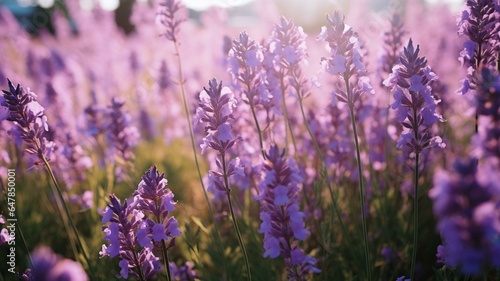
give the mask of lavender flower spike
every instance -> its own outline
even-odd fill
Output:
[[[165,0],[159,4],[160,6],[157,16],[156,20],[157,24],[165,28],[164,35],[167,39],[173,42],[178,42],[178,36],[180,28],[179,27],[182,22],[186,19],[180,16],[180,10],[184,7],[181,5],[181,1],[177,0]]]
[[[263,167],[263,179],[259,185],[259,194],[256,198],[259,202],[261,206],[261,210],[260,217],[262,221],[259,232],[264,234],[264,257],[268,257],[275,258],[279,256],[283,257],[287,266],[287,273],[289,280],[304,280],[307,274],[321,272],[315,267],[316,261],[312,256],[305,255],[303,250],[298,247],[297,242],[305,240],[310,233],[305,227],[304,218],[304,213],[299,211],[299,197],[300,185],[303,180],[299,173],[298,168],[293,158],[284,158],[284,150],[280,151],[278,147],[274,144],[266,154],[267,159]]]
[[[56,254],[49,248],[45,246],[38,246],[32,254],[33,265],[31,269],[27,269],[24,274],[18,276],[20,280],[27,281],[51,281],[55,280],[62,281],[87,281],[88,279],[87,275],[81,265],[73,260],[65,259]]]
[[[119,164],[114,171],[120,181],[126,176],[127,172],[131,167],[131,161],[135,158],[132,149],[137,143],[139,136],[137,128],[131,124],[131,118],[124,108],[125,101],[122,98],[112,97],[111,104],[108,108],[108,122],[107,126],[108,132],[108,139],[113,149],[113,154],[115,161]]]
[[[234,119],[233,115],[233,111],[236,106],[236,100],[232,91],[227,87],[222,87],[222,83],[217,81],[216,79],[212,79],[209,83],[209,89],[205,88],[200,94],[199,106],[196,111],[195,122],[203,123],[207,134],[201,145],[203,154],[207,148],[211,148],[218,152],[219,157],[217,166],[221,169],[227,151],[232,148],[237,140],[241,140],[241,137],[233,135],[232,128],[230,121]],[[223,179],[226,175],[228,177],[236,173],[243,175],[243,168],[238,158],[236,158],[229,162],[226,173],[217,171],[211,171],[209,176],[210,182],[207,190],[211,191],[218,190],[218,191],[227,192]]]
[[[35,161],[35,164],[42,162],[45,160],[49,161],[55,146],[53,142],[47,140],[44,136],[48,129],[47,118],[44,114],[44,109],[37,101],[37,95],[30,91],[28,87],[27,91],[18,84],[16,88],[9,79],[8,81],[9,91],[3,90],[3,96],[0,96],[0,121],[5,120],[13,122],[15,126],[9,133],[20,136],[26,146],[25,152],[37,156],[38,160]]]
[[[121,269],[120,276],[125,279],[131,276],[142,281],[152,277],[161,268],[159,260],[153,253],[153,246],[148,237],[147,238],[148,231],[143,228],[148,228],[143,219],[145,215],[142,211],[130,207],[127,203],[121,204],[118,198],[114,195],[110,195],[110,203],[106,208],[103,216],[102,223],[110,223],[102,229],[105,234],[105,238],[109,244],[102,246],[102,251],[99,252],[100,257],[108,256],[112,258],[119,256],[120,260],[119,265]]]
[[[500,21],[500,11],[497,6],[499,1],[489,0],[466,0],[466,7],[463,12],[457,23],[458,29],[458,34],[467,36],[469,38],[464,43],[464,49],[460,54],[459,59],[463,65],[467,67],[467,76],[462,82],[462,88],[458,91],[465,95],[471,89],[476,89],[479,77],[478,73],[483,67],[496,69],[498,63],[500,48],[500,24],[497,23]]]
[[[397,111],[397,119],[408,131],[403,132],[396,146],[403,149],[407,145],[412,152],[419,153],[435,144],[444,147],[439,137],[433,137],[430,131],[431,125],[438,121],[444,121],[440,115],[436,113],[436,105],[438,102],[431,93],[432,89],[430,83],[438,78],[433,72],[428,65],[425,57],[419,57],[419,45],[415,48],[411,39],[409,42],[400,58],[401,63],[393,67],[393,71],[384,82],[384,85],[391,88],[395,100],[391,107]]]

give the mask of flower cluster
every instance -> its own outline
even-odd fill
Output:
[[[31,255],[33,263],[31,269],[27,269],[24,273],[18,276],[20,280],[27,281],[39,281],[48,280],[46,281],[58,280],[87,281],[88,279],[87,275],[82,267],[80,263],[74,261],[69,259],[65,259],[56,254],[49,248],[45,246],[38,246]]]
[[[443,245],[438,248],[438,257],[441,262],[452,267],[460,267],[463,272],[470,274],[480,274],[485,265],[500,268],[500,185],[498,181],[500,170],[500,75],[494,75],[490,69],[483,68],[478,83],[477,93],[478,101],[478,114],[486,121],[480,123],[478,134],[474,136],[472,143],[474,148],[473,155],[462,161],[455,161],[453,172],[441,171],[434,176],[434,186],[429,195],[434,201],[434,212],[439,219],[438,228],[443,239]]]
[[[180,16],[180,10],[184,8],[181,4],[181,1],[177,0],[166,0],[159,3],[160,7],[157,16],[156,20],[157,24],[165,28],[164,35],[167,39],[173,42],[178,42],[178,37],[180,29],[180,25],[185,19]]]
[[[500,10],[496,1],[490,0],[466,0],[466,7],[458,21],[458,34],[467,36],[468,38],[464,44],[464,48],[460,55],[459,59],[463,65],[467,67],[467,76],[462,82],[462,87],[459,91],[463,94],[467,93],[471,88],[475,89],[477,85],[477,72],[484,67],[495,69],[498,63],[500,48],[500,24],[497,23],[500,21]]]
[[[238,40],[234,37],[232,41],[232,46],[228,54],[228,71],[231,75],[235,86],[239,83],[244,86],[242,90],[246,98],[246,100],[251,106],[268,103],[270,100],[269,94],[265,89],[265,76],[262,69],[262,64],[264,60],[264,55],[262,46],[250,38],[246,32],[241,32]]]
[[[207,148],[211,148],[217,152],[218,156],[216,163],[220,171],[210,171],[208,191],[229,192],[223,179],[236,174],[244,176],[243,170],[239,158],[233,158],[226,166],[226,154],[229,149],[233,147],[237,140],[241,140],[241,138],[233,135],[230,121],[234,118],[232,114],[236,104],[233,92],[227,87],[222,87],[222,82],[218,82],[215,78],[209,81],[209,87],[200,92],[199,99],[199,106],[196,111],[195,121],[204,124],[206,134],[201,145],[203,154]]]
[[[58,158],[58,167],[61,172],[65,182],[68,189],[71,189],[74,184],[80,183],[84,181],[86,177],[85,173],[93,164],[91,159],[84,152],[82,147],[76,141],[74,137],[71,133],[66,133],[65,141],[61,143],[63,149],[57,150],[60,154]]]
[[[189,261],[184,264],[185,265],[177,266],[172,262],[169,263],[169,264],[171,271],[172,279],[178,281],[189,281],[199,279],[198,275],[194,269],[194,264]]]
[[[116,167],[115,173],[118,177],[120,179],[125,176],[126,172],[131,160],[135,158],[132,149],[137,143],[139,136],[137,128],[131,125],[131,118],[124,108],[125,101],[121,98],[114,97],[111,101],[111,104],[108,108],[107,114],[108,120],[107,126],[108,138],[110,144],[113,149],[113,154],[115,161],[120,165]]]
[[[329,27],[323,26],[321,32],[317,37],[317,41],[324,41],[327,43],[326,48],[330,56],[321,58],[322,71],[326,72],[333,75],[340,75],[347,87],[346,91],[339,89],[333,93],[335,97],[339,99],[339,101],[347,103],[351,106],[360,98],[363,93],[375,93],[370,84],[369,79],[366,75],[367,71],[362,61],[363,54],[361,49],[361,45],[357,35],[352,29],[344,23],[344,17],[336,10],[332,16],[328,15],[326,17]],[[354,76],[357,80],[352,84],[349,79]]]
[[[6,228],[2,228],[0,231],[0,246],[1,246],[9,242],[11,239],[9,232]],[[1,214],[0,216],[0,224],[4,224],[6,223],[5,219]]]
[[[403,37],[407,32],[403,29],[404,23],[402,19],[399,14],[395,12],[392,15],[390,19],[390,30],[385,32],[384,33],[384,48],[385,54],[381,58],[381,70],[386,74],[390,74],[392,71],[392,69],[395,65],[400,63],[401,48],[403,47]]]
[[[292,20],[291,21],[282,16],[280,22],[275,25],[264,55],[264,68],[266,75],[266,86],[271,96],[275,108],[275,112],[280,112],[280,100],[286,93],[295,91],[300,98],[306,96],[308,80],[303,77],[300,65],[301,62],[306,62],[307,54],[306,35],[301,27],[294,24]],[[285,107],[286,103],[281,106]]]
[[[147,231],[143,232],[139,231],[143,225],[144,212],[130,208],[126,200],[123,205],[115,195],[110,195],[110,203],[106,208],[102,222],[109,224],[102,229],[105,234],[105,239],[109,242],[108,246],[104,245],[99,253],[100,257],[109,256],[110,258],[119,257],[120,259],[119,265],[121,269],[120,273],[121,277],[126,278],[132,276],[141,280],[152,277],[161,267],[158,257],[154,255],[150,239],[147,236]],[[145,237],[146,242],[140,243],[139,241]],[[142,246],[140,250],[136,249]],[[148,225],[143,226],[148,228]]]
[[[110,204],[106,207],[102,221],[109,224],[104,227],[105,239],[109,242],[109,246],[103,245],[100,254],[101,258],[105,256],[114,257],[119,256],[121,260],[119,264],[121,268],[120,275],[125,279],[130,275],[142,280],[152,277],[160,268],[159,258],[154,255],[154,249],[167,250],[175,245],[175,238],[181,234],[177,220],[168,213],[174,210],[175,203],[173,200],[174,194],[166,187],[167,181],[162,173],[160,175],[155,165],[145,173],[134,194],[134,201],[129,205],[126,200],[123,205],[115,195],[110,195]],[[168,248],[164,243],[168,241]],[[146,216],[151,215],[153,219]]]
[[[8,84],[10,90],[3,90],[3,96],[0,96],[0,120],[7,120],[12,122],[15,126],[11,129],[10,134],[21,138],[27,147],[25,151],[30,154],[35,155],[38,159],[34,164],[39,164],[45,160],[49,161],[55,146],[52,141],[48,141],[44,134],[48,131],[47,117],[44,114],[44,109],[37,101],[37,95],[28,89],[23,88],[18,84],[16,88],[9,79]]]
[[[261,210],[260,217],[262,221],[259,232],[264,234],[264,257],[275,258],[279,256],[283,257],[287,266],[287,273],[290,280],[301,280],[310,272],[318,273],[319,269],[315,268],[316,260],[312,257],[304,254],[304,251],[298,247],[297,242],[305,240],[310,233],[305,227],[304,218],[304,213],[300,211],[299,204],[299,194],[302,178],[295,162],[292,158],[288,158],[284,157],[284,150],[280,151],[278,147],[274,144],[266,154],[266,161],[263,166],[263,178],[259,185],[259,194],[256,198],[259,202],[261,206]]]
[[[438,137],[433,137],[430,131],[431,125],[438,121],[443,121],[442,117],[435,112],[438,101],[431,93],[432,89],[430,83],[438,78],[428,65],[425,57],[419,57],[419,45],[415,48],[411,39],[409,42],[400,58],[401,63],[393,67],[393,71],[384,82],[384,85],[391,88],[395,100],[391,107],[397,111],[397,119],[408,131],[403,132],[398,142],[397,147],[402,148],[409,145],[410,151],[418,154],[435,143],[444,146]]]
[[[458,267],[465,273],[470,274],[477,274],[481,272],[485,264],[500,268],[500,227],[500,200],[495,200],[494,194],[498,198],[499,190],[494,190],[492,185],[481,183],[480,174],[493,178],[494,174],[477,170],[477,159],[471,158],[464,161],[455,162],[453,172],[440,171],[434,175],[434,185],[429,194],[434,202],[434,212],[439,221],[438,229],[443,239],[443,245],[439,257],[447,266]]]

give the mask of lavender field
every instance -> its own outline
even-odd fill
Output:
[[[106,4],[120,1],[55,1],[38,1],[48,7],[20,17],[0,1],[0,263],[0,281],[166,280],[171,281],[377,280],[500,281],[500,2],[496,0],[468,0],[454,4],[420,0],[218,1],[221,5],[195,10],[191,4],[209,4],[205,1],[155,0],[122,1],[116,12]]]

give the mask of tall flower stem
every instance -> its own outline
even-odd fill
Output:
[[[170,269],[168,256],[167,249],[165,245],[165,241],[162,239],[161,243],[162,245],[162,249],[164,260],[164,265],[166,269],[166,279],[167,281],[171,281],[171,271]]]
[[[262,131],[259,124],[255,109],[255,105],[253,100],[254,99],[250,97],[248,100],[249,100],[250,109],[251,109],[252,116],[254,120],[258,135],[259,139],[259,143],[261,151],[261,156],[262,154],[263,159],[266,159],[265,150],[264,151],[263,140]],[[249,93],[251,93],[252,89],[252,88],[249,83],[246,83],[246,86]]]
[[[75,236],[79,246],[82,254],[89,269],[90,277],[91,275],[91,280],[95,280],[94,275],[94,271],[87,254],[81,238],[79,235],[68,208],[61,191],[61,189],[53,172],[50,165],[45,157],[42,154],[41,159],[44,164],[49,175],[53,183],[59,197],[59,201],[64,209],[64,213],[60,213],[63,218],[65,213],[67,221],[68,220],[72,230]]]
[[[354,139],[356,154],[358,171],[359,185],[359,194],[361,207],[362,223],[362,228],[364,244],[365,260],[365,264],[367,279],[371,281],[372,280],[371,271],[371,266],[369,257],[368,238],[366,218],[365,211],[365,195],[361,162],[359,141],[358,138],[357,128],[354,113],[354,104],[351,100],[348,104]],[[346,86],[346,90],[348,97],[353,96],[350,92],[350,88],[348,78],[344,78]]]
[[[228,201],[229,208],[233,224],[234,229],[236,233],[239,244],[244,256],[245,264],[246,267],[248,280],[252,281],[250,266],[247,251],[242,239],[241,234],[236,217],[234,213],[232,201],[230,194],[230,189],[228,180],[226,163],[225,159],[225,155],[223,152],[221,155],[224,180],[225,188]]]
[[[281,81],[282,97],[282,102],[283,110],[285,117],[285,132],[289,131],[292,142],[294,149],[294,154],[297,155],[297,147],[295,137],[294,135],[289,117],[287,106],[286,107],[285,88],[283,78],[283,74],[280,79]],[[288,137],[287,139],[286,137],[287,141],[288,143]]]
[[[414,190],[413,213],[414,211],[413,218],[414,222],[413,245],[410,272],[411,276],[411,280],[416,280],[414,279],[415,273],[415,266],[417,253],[418,239],[418,198],[419,176],[419,165],[420,151],[415,151],[415,160],[414,183]],[[414,120],[418,120],[416,111],[414,108],[413,112]],[[414,135],[415,139],[418,139],[418,130],[414,130]]]
[[[182,63],[178,42],[177,41],[173,41],[175,49],[175,56],[177,57],[179,86],[180,86],[182,95],[184,111],[187,119],[191,142],[192,149],[196,167],[198,175],[201,185],[206,203],[208,207],[210,217],[214,225],[216,233],[214,238],[219,248],[223,254],[224,250],[220,236],[220,232],[216,222],[213,210],[203,181],[203,177],[201,172],[197,154],[195,140],[188,106],[185,91]],[[223,266],[226,270],[227,274],[227,267],[224,259]]]
[[[420,154],[418,153],[416,154],[415,163],[415,170],[414,175],[415,173],[414,184],[414,203],[413,201],[414,207],[414,216],[413,214],[414,221],[413,248],[412,252],[411,267],[410,271],[411,273],[411,280],[416,280],[414,279],[415,273],[415,266],[417,253],[418,239],[418,203],[418,194],[419,166],[419,158]]]

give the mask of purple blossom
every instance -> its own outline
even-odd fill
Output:
[[[397,120],[407,129],[402,132],[400,139],[398,140],[397,147],[402,148],[409,147],[412,152],[419,153],[433,145],[437,139],[433,137],[430,130],[432,125],[438,121],[443,121],[442,117],[436,113],[436,105],[438,102],[431,93],[432,89],[430,83],[438,78],[433,72],[428,65],[425,57],[419,57],[419,45],[415,50],[411,38],[409,42],[400,58],[401,63],[393,67],[393,71],[384,82],[384,85],[391,88],[394,97],[394,101],[391,107],[397,111]],[[438,145],[443,146],[443,144]]]
[[[493,69],[497,69],[498,59],[498,55],[500,51],[500,26],[498,23],[500,20],[500,12],[497,1],[489,0],[466,0],[466,6],[457,22],[458,30],[458,34],[468,37],[464,44],[464,49],[460,54],[459,59],[464,66],[468,68],[468,73],[466,77],[462,82],[463,86],[459,91],[463,94],[467,93],[469,89],[476,89],[477,81],[476,73],[484,67]]]
[[[362,94],[367,93],[373,94],[374,92],[369,83],[369,79],[366,75],[366,69],[361,60],[363,56],[359,39],[356,33],[348,26],[344,22],[344,17],[336,10],[332,16],[328,15],[326,17],[329,27],[323,26],[321,32],[317,37],[317,41],[326,41],[326,48],[330,56],[321,58],[322,71],[326,72],[333,75],[339,75],[343,80],[347,89],[351,90],[345,91],[340,88],[334,91],[334,95],[339,101],[347,103],[351,106],[360,98]],[[354,77],[356,79],[352,82],[349,80]]]
[[[159,270],[161,266],[159,260],[153,253],[152,243],[144,242],[145,234],[143,230],[144,223],[148,223],[143,212],[125,203],[121,204],[118,198],[114,195],[110,195],[110,204],[106,207],[102,221],[109,224],[102,229],[109,244],[108,246],[104,245],[99,253],[100,257],[108,256],[112,258],[118,256],[120,260],[119,264],[121,268],[120,274],[122,278],[128,279],[129,275],[142,280],[150,278]],[[151,239],[147,236],[146,239]]]
[[[178,266],[175,265],[175,263],[171,262],[169,264],[173,280],[180,281],[192,281],[200,279],[200,278],[194,269],[194,265],[193,263],[188,261],[184,265]]]
[[[232,43],[232,47],[228,55],[228,71],[231,75],[233,80],[233,84],[237,86],[239,82],[243,87],[242,91],[246,98],[246,100],[251,106],[261,104],[267,103],[269,99],[266,96],[261,98],[260,93],[265,82],[265,77],[262,68],[262,64],[264,60],[264,55],[262,46],[250,38],[246,32],[242,32],[239,37],[239,40],[233,38]]]
[[[144,214],[153,216],[154,221],[148,221],[147,224],[149,227],[153,241],[158,242],[162,240],[166,241],[171,238],[170,244],[175,243],[175,237],[179,237],[181,233],[178,227],[178,224],[175,218],[168,214],[173,211],[176,203],[173,199],[174,195],[170,189],[166,188],[167,181],[164,177],[164,174],[159,173],[156,166],[152,166],[143,176],[142,179],[134,193],[134,201],[131,205],[132,208],[135,208],[143,212]]]
[[[11,239],[9,232],[6,228],[2,228],[0,231],[0,247],[5,244],[9,242]],[[5,224],[5,218],[0,213],[0,224]]]
[[[27,269],[25,273],[19,276],[20,279],[26,281],[51,281],[55,280],[60,281],[87,281],[88,277],[80,263],[67,259],[62,258],[61,256],[57,255],[49,248],[45,246],[38,246],[31,255],[33,263],[31,269]]]
[[[185,19],[181,13],[184,9],[184,7],[179,0],[165,0],[159,3],[160,5],[156,19],[157,24],[165,29],[163,35],[169,40],[173,42],[178,42],[178,38],[180,29],[180,25]]]
[[[390,30],[385,32],[384,33],[384,54],[381,59],[381,69],[384,73],[389,74],[392,72],[392,68],[396,65],[400,63],[400,56],[402,51],[403,43],[403,37],[407,32],[403,29],[404,25],[404,22],[401,17],[398,13],[394,12],[391,16],[390,20]]]
[[[131,167],[131,162],[134,158],[132,148],[137,145],[139,134],[137,128],[131,125],[131,118],[124,108],[125,101],[121,98],[114,97],[111,101],[111,104],[108,108],[107,114],[108,118],[107,129],[107,136],[110,144],[113,149],[112,153],[115,160],[118,165],[116,168],[115,173],[119,180],[123,179]]]
[[[297,242],[306,239],[310,232],[305,228],[304,217],[304,213],[299,211],[299,193],[302,180],[298,167],[293,159],[284,157],[284,151],[280,151],[275,144],[266,154],[266,161],[263,166],[263,173],[262,180],[259,184],[259,194],[256,198],[261,206],[261,210],[260,217],[262,221],[259,232],[264,234],[264,257],[268,257],[275,258],[279,256],[283,257],[287,266],[287,273],[290,280],[302,280],[309,272],[318,273],[320,270],[315,267],[316,261],[313,257],[308,256],[298,247]]]
[[[499,241],[500,235],[500,203],[494,196],[491,187],[480,182],[477,176],[482,172],[477,169],[477,159],[471,158],[464,161],[455,163],[453,172],[440,171],[434,175],[434,186],[428,194],[434,202],[434,212],[439,221],[438,229],[443,239],[443,248],[440,252],[445,253],[443,262],[452,267],[458,267],[466,274],[478,274],[483,271],[483,266],[487,265],[498,268],[500,267],[500,245]]]
[[[213,191],[227,192],[224,182],[224,178],[237,174],[242,175],[243,169],[238,158],[232,159],[226,164],[226,155],[229,151],[241,137],[232,135],[232,129],[233,111],[236,106],[236,102],[233,92],[227,87],[222,87],[222,82],[218,82],[215,78],[209,81],[209,89],[205,88],[199,95],[199,105],[196,111],[195,122],[203,124],[207,135],[203,138],[202,151],[204,154],[207,148],[211,148],[217,152],[216,166],[218,170],[211,170],[209,176],[208,190]]]
[[[26,152],[36,156],[41,163],[45,160],[49,161],[55,146],[52,141],[48,141],[45,135],[48,130],[47,118],[44,114],[44,109],[37,101],[37,95],[30,91],[28,87],[27,91],[18,84],[16,88],[9,79],[8,84],[10,90],[3,90],[3,96],[0,100],[0,106],[3,119],[0,120],[6,120],[12,122],[15,126],[11,129],[10,134],[19,136],[26,145]]]
[[[61,141],[62,149],[58,150],[58,163],[57,161],[58,168],[62,175],[67,188],[70,189],[76,184],[81,183],[86,179],[86,171],[93,166],[92,159],[85,154],[82,147],[78,144],[71,133],[67,133],[64,141]]]

